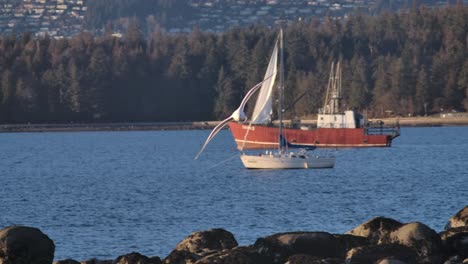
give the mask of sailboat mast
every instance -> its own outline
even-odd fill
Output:
[[[280,72],[279,99],[279,138],[280,136],[279,145],[279,150],[281,153],[282,147],[282,142],[283,132],[282,134],[283,128],[283,115],[284,111],[283,107],[284,101],[283,103],[284,97],[284,78],[283,49],[283,31],[281,27],[280,32]]]

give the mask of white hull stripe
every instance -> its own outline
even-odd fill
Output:
[[[384,144],[303,144],[293,143],[296,144],[306,146],[318,146],[337,147],[370,147],[374,146],[376,147],[381,146],[383,147],[388,145]],[[244,144],[263,145],[267,145],[278,146],[278,143],[266,142],[254,141],[250,141],[246,140]],[[238,146],[242,146],[244,142],[244,140],[239,140],[237,139],[235,140]]]

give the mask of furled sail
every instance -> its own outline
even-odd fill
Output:
[[[264,79],[270,76],[272,77],[263,83],[259,93],[251,120],[251,124],[263,124],[267,123],[271,121],[272,108],[272,104],[273,88],[275,81],[277,72],[278,50],[278,40],[276,43],[266,71]]]

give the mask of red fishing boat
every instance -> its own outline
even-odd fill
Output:
[[[351,110],[343,111],[340,110],[341,90],[341,69],[338,62],[336,65],[332,64],[324,107],[320,109],[317,118],[317,124],[315,128],[293,125],[289,128],[285,127],[283,130],[283,134],[287,141],[296,145],[334,148],[351,147],[390,147],[393,139],[400,135],[399,125],[390,126],[386,126],[381,122],[366,122],[362,115]],[[239,122],[233,121],[229,122],[229,126],[239,149],[271,149],[278,145],[279,131],[277,126],[273,125],[271,118],[271,100],[272,92],[265,97],[271,97],[267,99],[259,94],[251,122]],[[272,84],[264,83],[264,85],[270,85],[271,90]],[[261,106],[258,106],[260,101],[262,101]],[[268,104],[264,102],[270,100]]]

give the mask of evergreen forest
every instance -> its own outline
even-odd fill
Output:
[[[170,34],[159,28],[146,37],[137,22],[131,22],[123,38],[106,35],[97,37],[83,32],[69,39],[35,38],[31,34],[0,36],[0,123],[134,122],[218,120],[230,115],[237,107],[247,90],[261,81],[279,29],[260,26],[233,29],[222,34],[206,33],[195,29],[189,34]],[[457,6],[440,9],[421,8],[399,13],[384,13],[378,16],[354,15],[344,20],[304,21],[285,25],[285,88],[286,118],[302,117],[314,114],[322,107],[331,63],[338,60],[342,62],[344,102],[346,108],[366,112],[369,117],[382,117],[389,114],[406,116],[431,114],[443,111],[464,111],[468,109],[468,7]]]

